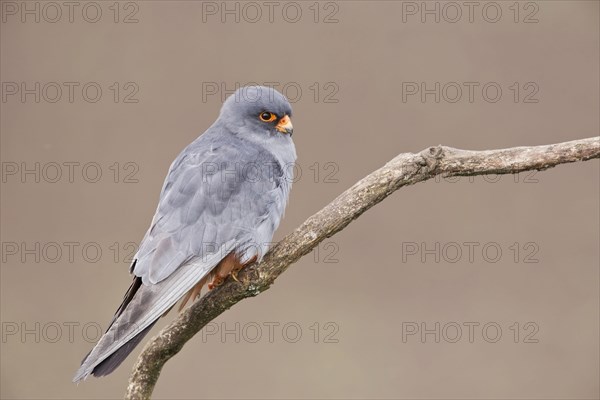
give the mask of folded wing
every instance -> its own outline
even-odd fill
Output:
[[[249,243],[257,240],[257,230],[265,231],[265,220],[269,226],[266,235],[269,241],[283,211],[282,206],[272,207],[281,202],[280,184],[281,171],[277,172],[275,178],[253,168],[252,179],[240,172],[245,160],[260,160],[262,155],[254,153],[252,148],[238,148],[213,142],[206,144],[195,142],[183,151],[171,166],[161,193],[159,204],[151,225],[142,242],[132,265],[132,271],[136,278],[108,329],[94,348],[84,360],[75,377],[75,383],[91,374],[104,375],[113,371],[135,347],[159,317],[169,310],[177,301],[205,276],[227,255],[242,248],[248,253]]]

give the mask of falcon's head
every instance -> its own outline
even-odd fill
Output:
[[[260,142],[273,138],[291,140],[293,129],[291,120],[292,110],[288,100],[279,92],[272,88],[261,86],[247,86],[239,89],[226,100],[222,107],[219,120],[225,124],[233,134],[257,138]]]

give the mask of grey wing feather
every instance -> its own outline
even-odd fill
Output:
[[[111,326],[82,364],[73,381],[84,379],[105,359],[149,327],[167,311],[223,258],[233,250],[242,254],[242,260],[248,260],[255,255],[262,257],[261,241],[270,241],[283,213],[290,185],[279,166],[268,178],[262,170],[259,179],[250,180],[230,172],[236,169],[235,163],[242,163],[246,160],[258,160],[259,165],[273,162],[273,157],[250,146],[233,145],[229,143],[219,143],[206,134],[187,147],[172,164],[164,184],[156,213],[135,257],[132,272],[144,282],[127,305],[120,310]]]
[[[177,171],[177,175],[170,173],[165,183],[159,204],[152,224],[136,256],[138,262],[133,272],[142,278],[144,283],[157,283],[164,279],[187,260],[190,255],[201,255],[207,249],[214,249],[239,234],[238,228],[245,226],[251,227],[253,223],[253,209],[260,208],[261,198],[265,194],[258,194],[273,182],[247,182],[243,177],[234,175],[235,163],[239,162],[242,149],[227,145],[212,144],[212,146],[204,146],[202,153],[192,153],[184,152],[173,164],[170,171]],[[246,212],[236,212],[236,206],[247,208]],[[245,200],[250,200],[250,209]]]

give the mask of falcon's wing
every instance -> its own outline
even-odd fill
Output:
[[[235,248],[246,243],[250,233],[273,210],[272,203],[277,202],[280,171],[275,173],[276,177],[272,179],[260,171],[259,178],[240,175],[240,160],[260,159],[261,154],[251,154],[252,149],[233,148],[229,145],[212,144],[202,151],[185,150],[172,164],[162,190],[158,207],[150,228],[141,244],[132,266],[133,272],[143,284],[135,281],[107,331],[83,362],[74,379],[78,381],[92,374],[105,376],[117,367],[157,319],[166,312],[222,259]]]

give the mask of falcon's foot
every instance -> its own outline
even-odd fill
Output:
[[[258,256],[254,256],[252,259],[245,263],[244,264],[238,263],[235,268],[231,271],[231,275],[232,279],[239,283],[238,275],[240,271],[248,265],[249,265],[255,262]]]
[[[209,290],[210,290],[217,286],[221,285],[227,276],[231,276],[236,282],[240,282],[238,278],[238,273],[246,266],[252,263],[256,260],[256,256],[246,263],[242,264],[236,256],[232,253],[231,253],[221,261],[215,268],[211,274],[213,276],[212,280],[208,285]]]
[[[230,253],[230,254],[220,261],[218,265],[215,267],[211,273],[212,279],[208,285],[209,291],[216,287],[222,284],[225,279],[237,268],[238,268],[239,262],[237,258],[234,253]]]

